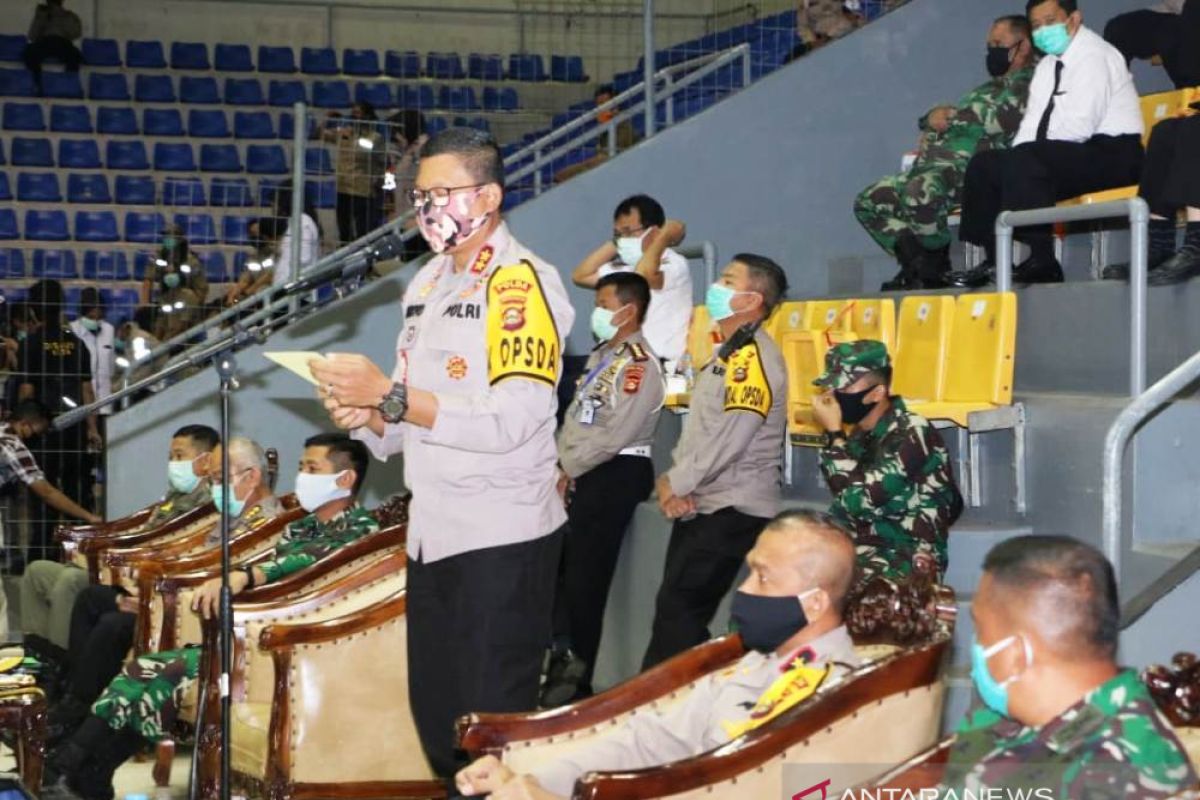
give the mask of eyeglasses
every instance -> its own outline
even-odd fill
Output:
[[[639,226],[635,228],[629,228],[624,230],[614,229],[613,232],[613,239],[638,237],[645,233],[647,229],[645,226]]]
[[[243,468],[243,469],[231,472],[230,475],[231,483],[243,474],[250,472],[254,468]],[[210,482],[216,485],[220,485],[222,482],[219,470],[215,474],[210,477]]]
[[[488,184],[482,183],[478,184],[455,187],[435,187],[428,190],[413,188],[408,193],[408,197],[414,208],[423,206],[430,201],[434,207],[444,207],[448,205],[452,194],[456,192],[480,188]]]

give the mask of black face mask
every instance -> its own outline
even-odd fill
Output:
[[[1005,47],[991,47],[989,46],[987,50],[986,65],[988,73],[993,77],[1000,77],[1006,74],[1010,67],[1011,63],[1011,48]]]
[[[877,387],[871,387],[862,391],[854,393],[847,393],[839,391],[834,391],[834,397],[841,409],[843,422],[854,425],[859,423],[869,415],[875,403],[865,403],[865,396]]]
[[[768,597],[748,594],[742,591],[737,591],[731,605],[731,620],[747,649],[764,653],[773,652],[798,631],[808,625],[808,620],[798,596]]]

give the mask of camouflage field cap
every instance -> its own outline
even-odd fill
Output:
[[[864,375],[889,368],[891,363],[886,346],[881,342],[874,340],[859,340],[853,342],[841,343],[829,349],[826,354],[825,371],[818,379],[814,380],[814,385],[828,389],[841,390],[852,384]]]

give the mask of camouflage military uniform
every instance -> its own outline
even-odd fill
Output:
[[[1197,778],[1182,747],[1135,671],[1127,669],[1096,689],[1048,723],[1035,730],[981,706],[972,710],[960,723],[941,787],[943,798],[959,800],[965,796],[1016,796],[1017,791],[1051,790],[1041,795],[1072,799],[1115,800],[1122,798],[1164,798],[1195,785]]]
[[[1027,68],[989,81],[963,96],[955,107],[947,130],[939,134],[928,126],[929,113],[920,119],[921,149],[910,172],[888,176],[862,191],[855,200],[855,217],[883,249],[894,256],[897,234],[909,228],[927,249],[936,250],[951,243],[946,218],[960,203],[963,178],[969,160],[977,152],[1007,148],[1018,128],[1023,116],[1033,69]]]
[[[148,740],[157,741],[171,732],[183,694],[194,684],[198,675],[201,648],[194,646],[142,656],[129,662],[92,707],[92,713],[106,722],[111,729],[131,728]],[[259,565],[270,583],[310,566],[321,558],[380,528],[372,513],[356,505],[325,524],[311,514],[289,525],[287,531],[275,548],[275,559]]]
[[[150,516],[141,528],[147,530],[164,524],[202,505],[212,502],[210,483],[206,480],[201,480],[195,488],[189,493],[180,492],[172,488],[152,511]]]
[[[917,558],[932,558],[940,575],[948,565],[948,529],[961,513],[964,505],[953,475],[949,455],[940,435],[926,419],[908,411],[902,398],[893,395],[891,408],[869,432],[856,427],[848,436],[840,432],[830,434],[820,454],[820,466],[834,498],[829,513],[855,536],[862,580],[877,576],[900,577],[909,575]],[[824,388],[842,390],[867,374],[891,367],[885,345],[869,339],[837,345],[827,352],[825,374],[813,383]]]

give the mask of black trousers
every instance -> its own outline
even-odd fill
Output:
[[[563,528],[532,541],[469,552],[427,564],[412,558],[407,567],[408,666],[410,703],[423,748],[436,774],[449,780],[461,765],[455,749],[455,720],[469,712],[515,712],[536,709],[542,660],[550,636],[554,591],[563,538]]]
[[[988,248],[989,255],[994,255],[994,224],[1001,211],[1049,207],[1062,200],[1086,193],[1135,184],[1139,181],[1144,154],[1139,136],[1130,135],[1117,137],[1097,136],[1083,143],[1050,140],[1026,143],[1009,150],[984,151],[972,157],[965,172],[960,233],[961,240]],[[1051,229],[1048,225],[1018,229],[1018,237],[1035,248],[1051,246]]]
[[[701,514],[689,520],[675,522],[668,547],[662,584],[658,592],[651,640],[643,661],[643,671],[709,639],[709,626],[721,601],[729,590],[746,556],[768,519],[748,515],[729,507],[710,514]]]
[[[1200,116],[1167,119],[1158,123],[1153,130],[1146,153],[1139,194],[1149,205],[1152,213],[1173,220],[1178,210],[1187,207],[1200,208]]]
[[[69,694],[87,704],[94,702],[108,685],[120,672],[133,642],[137,615],[118,610],[117,599],[124,593],[111,586],[96,585],[88,587],[77,597],[72,611],[69,648],[70,670]]]
[[[57,59],[65,65],[67,71],[75,72],[79,70],[83,60],[82,52],[67,38],[55,36],[44,36],[26,46],[23,56],[25,65],[33,75],[36,84],[40,90],[43,62],[48,59]]]
[[[555,608],[555,639],[568,638],[574,652],[588,664],[582,685],[589,689],[602,635],[605,607],[625,535],[638,504],[649,497],[654,481],[653,463],[648,457],[619,455],[580,476],[575,483],[575,491],[568,508],[569,524],[563,547],[562,581]]]
[[[338,193],[336,197],[336,213],[340,238],[343,244],[360,238],[378,226],[381,206],[379,199],[375,194],[364,196]]]
[[[1105,26],[1103,37],[1119,50],[1127,60],[1144,59],[1160,56],[1166,71],[1177,88],[1185,88],[1200,85],[1200,0],[1187,0],[1182,15],[1165,14],[1147,10],[1140,10],[1114,16]]]

